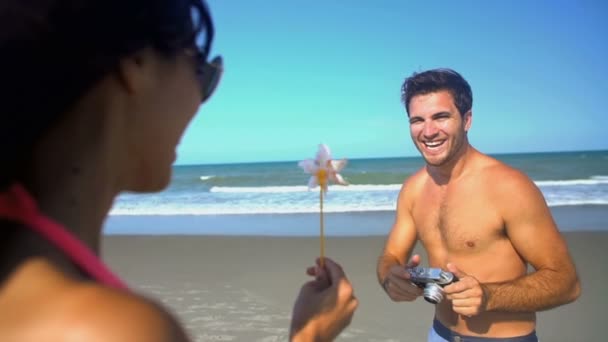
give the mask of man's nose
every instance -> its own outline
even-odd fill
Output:
[[[430,138],[434,136],[438,133],[438,130],[434,122],[430,121],[424,123],[423,131],[423,135],[428,138]]]

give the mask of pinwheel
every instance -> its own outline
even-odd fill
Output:
[[[329,188],[329,181],[341,185],[349,185],[339,173],[346,165],[347,159],[335,160],[332,159],[330,149],[324,144],[320,144],[315,159],[309,159],[300,161],[298,165],[306,172],[311,174],[308,184],[309,190],[320,187],[319,195],[320,207],[320,256],[321,266],[324,265],[325,246],[324,235],[323,199]]]

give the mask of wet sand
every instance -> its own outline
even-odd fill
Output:
[[[162,302],[171,309],[187,328],[195,341],[286,341],[292,304],[301,284],[306,281],[305,268],[311,264],[318,253],[318,238],[306,237],[167,235],[157,236],[135,235],[107,235],[103,242],[103,255],[108,264],[135,289]],[[377,284],[375,276],[375,264],[385,239],[383,235],[350,237],[340,236],[329,237],[326,245],[327,255],[342,263],[354,286],[360,305],[351,325],[337,340],[364,341],[424,341],[432,319],[433,307],[422,300],[411,303],[392,303]],[[541,341],[602,341],[607,339],[604,332],[608,302],[605,290],[608,279],[606,263],[608,259],[608,232],[577,232],[573,226],[564,233],[577,266],[583,289],[582,296],[574,303],[538,314],[538,333]],[[154,225],[159,223],[154,217],[140,217],[137,223]],[[419,247],[417,252],[425,254]],[[343,214],[355,219],[353,215]]]

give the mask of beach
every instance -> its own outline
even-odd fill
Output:
[[[163,303],[179,318],[195,341],[286,341],[292,305],[300,286],[306,281],[305,268],[311,265],[318,254],[318,216],[313,214],[279,215],[115,216],[108,219],[102,250],[103,258],[133,289]],[[360,304],[351,325],[337,340],[364,341],[424,341],[432,319],[433,307],[421,299],[413,303],[393,303],[376,283],[375,265],[392,220],[392,212],[371,212],[367,213],[336,213],[327,218],[328,239],[326,245],[327,255],[341,263],[353,285]],[[553,214],[567,242],[577,267],[582,286],[582,296],[574,303],[538,314],[538,333],[541,341],[599,341],[606,340],[603,327],[608,300],[604,290],[608,281],[606,262],[608,258],[608,206],[603,206],[552,207]],[[256,230],[260,233],[247,235],[242,232]],[[417,247],[415,252],[424,256],[424,251]],[[290,234],[291,228],[299,234]]]

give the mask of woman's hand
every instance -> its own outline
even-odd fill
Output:
[[[300,341],[331,341],[339,335],[350,323],[358,302],[353,293],[353,287],[346,277],[341,266],[329,258],[325,258],[323,268],[319,265],[321,261],[317,260],[317,266],[307,268],[307,274],[316,278],[303,285],[294,306],[291,325],[290,340],[295,342]]]

